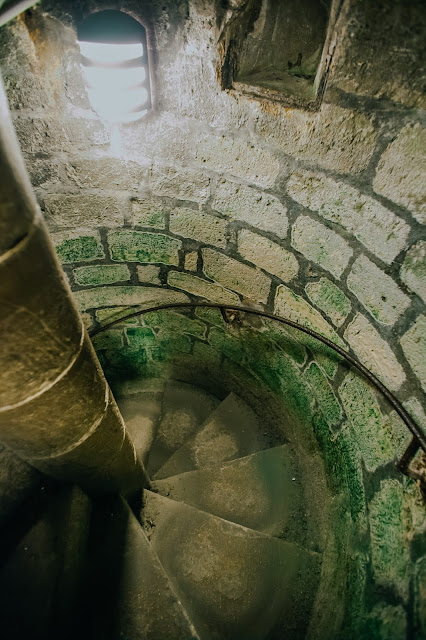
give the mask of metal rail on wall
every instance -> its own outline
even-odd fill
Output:
[[[220,310],[225,321],[228,322],[226,311],[240,312],[252,314],[275,321],[300,331],[318,340],[337,353],[364,375],[387,400],[411,432],[413,437],[405,452],[397,465],[400,471],[414,480],[419,481],[423,492],[426,492],[426,469],[419,470],[410,468],[410,464],[420,448],[426,453],[426,435],[420,427],[413,419],[393,393],[367,368],[355,357],[329,339],[309,328],[301,325],[294,321],[263,311],[241,306],[202,302],[184,303],[164,304],[138,310],[110,322],[90,332],[90,337],[93,337],[115,325],[119,324],[128,319],[157,311],[177,309],[189,310],[196,308],[208,308]]]

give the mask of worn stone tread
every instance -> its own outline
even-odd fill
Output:
[[[319,579],[321,557],[296,545],[227,521],[180,502],[146,491],[144,495],[144,505],[141,515],[143,526],[153,547],[203,640],[234,640],[239,637],[248,640],[261,640],[278,624],[284,638],[304,638]]]
[[[293,450],[290,445],[283,445],[255,453],[224,464],[218,468],[192,471],[153,482],[151,489],[161,495],[196,507],[211,514],[255,530],[284,538],[299,539],[301,534],[297,525],[304,522],[301,513],[303,502],[300,473],[298,469]]]
[[[201,640],[198,635],[152,547],[139,523],[125,501],[117,495],[103,500],[97,510],[95,528],[95,537],[93,541],[92,582],[105,590],[96,596],[97,606],[89,606],[89,613],[93,614],[89,625],[91,638],[122,638],[126,640]]]
[[[161,394],[149,392],[132,394],[118,398],[117,403],[139,458],[145,465],[157,430],[161,412]]]
[[[157,479],[162,479],[188,471],[204,468],[218,466],[227,461],[242,457],[269,447],[270,443],[262,430],[257,417],[253,410],[242,400],[232,392],[207,419],[193,436],[171,456],[153,477]]]
[[[148,472],[152,475],[170,458],[199,427],[204,421],[219,405],[220,401],[209,393],[190,384],[181,382],[172,381],[167,383],[163,394],[161,419],[155,439],[152,447],[147,465]]]

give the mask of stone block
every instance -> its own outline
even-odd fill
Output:
[[[299,216],[292,229],[291,240],[292,246],[306,257],[331,273],[337,278],[341,276],[347,265],[353,253],[347,242],[336,233],[311,218],[304,216]]]
[[[207,136],[196,141],[195,160],[203,167],[221,173],[227,173],[241,179],[266,188],[272,187],[279,173],[279,162],[275,156],[268,151],[263,150],[248,142],[220,136]]]
[[[160,339],[164,333],[166,337],[168,334],[172,335],[184,333],[203,339],[205,336],[206,326],[202,323],[181,313],[177,313],[170,310],[163,311],[148,313],[143,318],[144,324],[148,327],[152,327],[158,330]]]
[[[345,295],[342,290],[331,281],[326,278],[321,278],[319,281],[307,284],[305,289],[309,299],[329,317],[336,326],[340,326],[345,320],[351,309],[351,304],[349,300]]]
[[[197,271],[198,265],[198,252],[189,252],[185,254],[184,263],[184,267],[186,271]]]
[[[421,403],[414,397],[410,397],[407,401],[403,402],[403,404],[407,411],[423,430],[426,432],[426,414]]]
[[[424,302],[426,302],[426,241],[419,241],[416,245],[412,246],[407,253],[403,264],[400,271],[401,280],[415,293],[421,297]]]
[[[395,355],[388,344],[381,337],[377,331],[368,321],[364,316],[358,313],[346,330],[344,336],[361,362],[368,368],[386,385],[393,391],[397,391],[405,380],[406,378],[405,374]]]
[[[316,212],[326,219],[340,225],[355,236],[358,240],[380,259],[389,264],[405,248],[410,229],[409,225],[377,201],[370,197],[363,194],[353,187],[343,182],[338,182],[327,176],[307,171],[291,174],[288,185],[288,193],[295,200],[304,206]]]
[[[113,190],[131,190],[137,189],[141,178],[142,169],[136,170],[136,164],[112,157],[97,156],[89,158],[76,158],[68,161],[65,165],[65,172],[68,180],[72,185],[83,189],[87,188]]]
[[[358,373],[350,372],[339,387],[339,394],[351,426],[352,437],[358,447],[368,471],[374,472],[379,466],[392,462],[401,451],[401,442],[406,442],[407,430],[383,415],[371,386]]]
[[[392,278],[389,276],[366,257],[361,254],[354,263],[347,279],[347,286],[354,294],[375,320],[386,325],[393,325],[402,313],[404,313],[410,304],[410,299],[401,290]]]
[[[318,402],[319,407],[328,425],[332,428],[338,425],[342,417],[342,409],[336,396],[330,384],[318,366],[314,362],[304,371],[303,376]]]
[[[161,304],[187,302],[188,298],[183,293],[154,287],[132,286],[104,286],[81,290],[73,293],[73,297],[79,309],[83,311],[91,309],[97,309],[100,307],[120,307],[134,306],[149,307]]]
[[[128,327],[125,331],[126,336],[128,343],[130,347],[139,348],[149,348],[155,346],[156,342],[156,336],[153,331],[149,328],[145,327]]]
[[[335,331],[321,315],[321,314],[300,296],[284,285],[279,285],[277,288],[274,305],[274,310],[276,314],[307,327],[328,338],[341,347],[345,348],[345,344]],[[341,358],[328,347],[324,345],[318,340],[303,333],[298,330],[298,335],[301,343],[309,347],[313,354],[316,360],[329,377],[333,377],[337,371],[338,365]]]
[[[373,183],[374,191],[386,197],[409,210],[419,223],[426,224],[426,207],[424,197],[424,176],[426,172],[426,158],[425,154],[426,144],[426,129],[419,124],[406,125],[395,140],[389,145],[381,157],[378,165]]]
[[[84,229],[52,233],[51,236],[54,243],[59,260],[63,263],[84,262],[105,258],[105,255],[99,233],[100,232]]]
[[[155,347],[151,349],[151,355],[154,362],[179,362],[183,354],[190,354],[192,349],[192,343],[190,337],[187,335],[178,335],[178,336],[157,340]]]
[[[259,270],[247,266],[234,259],[210,249],[202,249],[203,263],[203,272],[209,277],[224,286],[239,293],[252,301],[266,304],[271,286],[271,280]]]
[[[119,349],[123,347],[123,334],[121,330],[117,329],[110,329],[102,332],[93,337],[92,342],[96,352],[97,352],[103,349],[111,350],[112,349]]]
[[[372,610],[368,617],[365,621],[363,626],[364,628],[363,635],[370,640],[399,640],[406,637],[407,633],[407,616],[402,606],[394,606],[382,604],[378,604]]]
[[[25,159],[25,163],[29,174],[31,183],[33,187],[44,187],[55,188],[51,186],[56,184],[59,178],[59,170],[58,163],[54,160],[38,158],[28,154]]]
[[[426,316],[424,315],[418,317],[413,325],[402,337],[400,341],[404,354],[416,376],[418,377],[424,391],[426,392]]]
[[[130,275],[128,267],[125,265],[90,265],[73,269],[74,279],[78,285],[92,286],[106,284],[111,284],[119,282],[125,282],[130,280]]]
[[[91,194],[77,195],[67,194],[45,194],[44,199],[46,216],[56,225],[60,227],[78,228],[93,227],[113,227],[122,226],[124,222],[124,203],[112,196],[108,196]]]
[[[192,238],[203,244],[212,245],[216,246],[220,248],[225,248],[227,243],[226,234],[228,224],[226,220],[200,211],[182,207],[171,210],[170,215],[169,228],[171,232],[176,234],[185,238]]]
[[[101,309],[95,310],[95,317],[97,321],[101,326],[118,319],[123,318],[133,312],[137,311],[137,308],[128,306],[118,306],[116,307],[112,307]],[[128,324],[132,325],[139,324],[139,317],[134,317],[127,320],[120,324],[126,325]]]
[[[217,352],[240,364],[243,361],[245,352],[244,349],[244,342],[236,336],[234,336],[228,332],[216,328],[212,328],[209,333],[208,342]]]
[[[298,262],[294,254],[288,251],[277,244],[264,237],[247,230],[240,230],[238,233],[238,239],[237,241],[238,251],[242,257],[256,266],[263,269],[271,274],[276,276],[287,283],[298,275],[299,267]]]
[[[218,184],[215,192],[212,204],[212,208],[233,220],[238,220],[265,231],[269,231],[282,238],[287,236],[288,222],[285,206],[275,197],[247,186],[242,185],[226,180],[221,180]]]
[[[290,109],[280,105],[268,105],[268,109],[260,108],[254,111],[255,132],[267,139],[269,144],[276,146],[287,154],[312,162],[323,168],[333,170],[343,174],[348,173],[358,173],[367,167],[375,148],[376,140],[376,131],[370,120],[365,115],[331,104],[323,103],[320,111],[314,113],[296,109]]]
[[[205,299],[218,304],[225,303],[238,305],[240,301],[239,297],[233,292],[218,284],[210,282],[199,277],[175,271],[170,271],[168,275],[168,285],[181,289],[188,293]]]
[[[411,568],[408,534],[409,527],[403,507],[403,487],[397,480],[382,480],[379,490],[372,499],[369,506],[372,562],[374,579],[377,585],[386,588],[396,590],[405,601],[408,597],[409,583]]]
[[[156,284],[162,284],[159,277],[160,273],[160,268],[156,266],[152,265],[137,265],[137,270],[138,278],[139,282],[143,283]]]
[[[182,247],[182,242],[166,235],[147,232],[120,230],[108,233],[108,241],[110,253],[112,260],[118,261],[156,263],[162,263],[175,265],[179,265],[179,256],[178,252]]]
[[[165,228],[165,222],[166,208],[161,200],[161,199],[150,196],[144,197],[135,197],[131,199],[132,221],[133,226],[139,226],[151,228]]]
[[[165,167],[155,165],[152,169],[150,180],[151,188],[154,194],[176,198],[182,200],[186,200],[194,202],[202,203],[206,202],[210,195],[210,178],[205,174],[188,170],[183,168]]]

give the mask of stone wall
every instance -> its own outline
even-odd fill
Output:
[[[220,89],[221,50],[218,42],[224,15],[217,15],[213,0],[122,2],[43,2],[0,31],[1,68],[21,145],[33,183],[75,297],[89,327],[101,325],[135,307],[200,299],[256,306],[299,321],[348,348],[392,390],[424,428],[426,315],[425,214],[422,178],[426,142],[421,54],[425,34],[422,2],[402,0],[373,3],[363,0],[344,1],[331,43],[332,63],[322,106],[317,112],[293,109]],[[393,416],[361,381],[311,343],[303,345],[310,357],[297,365],[317,410],[328,406],[316,434],[331,482],[336,469],[336,441],[344,441],[346,474],[358,501],[350,518],[362,512],[375,550],[367,561],[356,553],[352,560],[359,563],[359,573],[379,572],[379,588],[373,594],[369,617],[372,637],[400,638],[425,624],[408,594],[424,592],[425,571],[422,510],[416,510],[415,484],[403,482],[392,464],[406,443]],[[78,62],[75,25],[92,6],[124,9],[145,21],[151,50],[154,109],[141,121],[122,126],[118,137],[91,111]],[[139,374],[169,349],[152,350],[137,332],[107,338],[140,352]],[[180,347],[191,350],[195,347],[183,335]],[[207,349],[205,332],[198,340],[198,349]],[[411,557],[410,578],[403,573]],[[382,542],[391,538],[392,550]]]

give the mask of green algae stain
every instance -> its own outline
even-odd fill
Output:
[[[104,258],[105,256],[102,246],[96,238],[91,236],[82,236],[77,238],[71,238],[63,241],[56,246],[56,251],[59,258],[62,263],[68,263],[95,260],[96,259]]]

